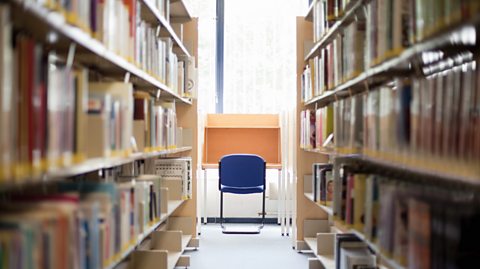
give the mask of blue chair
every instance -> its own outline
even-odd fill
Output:
[[[222,157],[219,163],[219,189],[221,193],[220,206],[220,223],[222,228],[222,232],[228,234],[258,234],[264,226],[265,218],[265,198],[266,164],[263,158],[257,155],[247,154],[231,154]],[[223,193],[244,194],[263,193],[262,202],[262,219],[261,226],[255,231],[229,231],[223,224]]]

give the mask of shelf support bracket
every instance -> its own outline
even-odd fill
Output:
[[[67,59],[67,61],[66,63],[68,68],[71,69],[73,65],[76,49],[76,43],[71,43],[69,47]]]
[[[130,72],[126,72],[124,78],[124,83],[129,83],[130,81],[131,73]]]

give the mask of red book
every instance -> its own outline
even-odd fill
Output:
[[[41,45],[37,44],[35,47],[35,51],[34,55],[35,59],[35,82],[33,96],[33,116],[35,117],[34,124],[35,137],[34,148],[36,151],[34,154],[34,158],[46,158],[46,128],[47,102],[46,81],[45,68],[46,66],[43,55],[43,49]]]
[[[424,202],[411,199],[408,204],[408,267],[414,269],[431,268],[430,256],[431,230],[431,217],[429,204]]]
[[[25,46],[26,62],[24,62],[25,66],[26,91],[24,97],[26,98],[25,102],[26,106],[23,108],[26,112],[27,122],[27,128],[26,132],[28,144],[28,162],[31,163],[33,159],[34,143],[35,131],[34,127],[34,123],[35,117],[33,108],[34,104],[34,98],[33,100],[34,90],[34,45],[35,47],[34,41],[29,38],[25,38]]]

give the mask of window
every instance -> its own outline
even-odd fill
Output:
[[[187,2],[194,16],[199,16],[199,92],[208,99],[205,103],[207,112],[215,112],[215,101],[223,101],[223,113],[280,113],[284,108],[295,105],[296,71],[296,51],[295,45],[296,16],[304,16],[308,2],[303,0],[217,0],[224,1],[224,76],[223,99],[216,100],[215,90],[215,44],[216,22],[215,18],[216,0],[188,0]]]

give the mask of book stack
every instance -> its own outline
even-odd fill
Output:
[[[48,8],[57,11],[64,15],[67,22],[80,28],[94,37],[105,45],[106,49],[118,55],[135,64],[150,75],[163,82],[176,93],[182,94],[185,75],[182,67],[183,63],[179,63],[177,56],[172,52],[173,43],[170,37],[160,38],[161,24],[152,24],[142,19],[145,7],[140,0],[128,0],[124,1],[110,0],[80,1],[40,1],[39,5],[43,5]],[[158,8],[159,13],[168,23],[170,11],[170,0],[155,0],[153,5]]]
[[[314,110],[313,110],[308,109],[303,111],[302,111],[300,116],[301,118],[301,128],[300,132],[301,138],[300,142],[301,148],[306,149],[312,149],[316,147],[315,141],[316,141],[315,115]]]
[[[358,15],[357,19],[346,27],[344,31],[337,34],[332,41],[319,50],[319,55],[310,59],[302,75],[302,97],[304,102],[308,102],[314,97],[319,96],[341,84],[345,81],[357,76],[366,70],[366,65],[365,55],[366,51],[366,20],[363,15]]]
[[[126,156],[131,152],[131,140],[133,128],[133,85],[129,83],[115,82],[89,82],[88,119],[88,127],[97,134],[90,136],[87,151],[88,158],[98,157]]]
[[[353,179],[354,184],[347,183],[347,195],[344,202],[347,209],[345,220],[348,224],[349,218],[348,209],[351,202],[355,220],[356,207],[364,207],[364,221],[363,226],[353,226],[358,232],[363,233],[370,242],[378,242],[378,247],[382,254],[388,257],[392,257],[397,263],[408,268],[427,268],[448,265],[452,268],[462,268],[466,262],[476,263],[476,254],[479,250],[478,246],[470,241],[478,237],[478,232],[471,228],[479,223],[480,210],[477,199],[472,195],[473,190],[459,189],[452,191],[452,186],[425,186],[418,182],[410,183],[392,178],[387,178],[372,174],[358,174],[347,172],[345,176],[348,182]],[[349,198],[348,192],[354,192],[353,199]]]
[[[23,196],[13,198],[14,203],[2,204],[2,214],[0,218],[0,244],[2,251],[2,257],[17,257],[13,259],[2,259],[2,265],[6,268],[32,268],[41,267],[47,264],[61,268],[102,268],[109,265],[132,245],[137,244],[139,235],[159,220],[160,196],[160,191],[153,182],[159,178],[149,181],[133,181],[129,180],[122,183],[105,183],[91,182],[71,183],[67,182],[58,184],[55,193],[47,195]]]
[[[173,53],[173,42],[171,38],[162,38],[161,40],[165,43],[166,47],[166,61],[165,66],[166,70],[165,77],[165,82],[175,93],[179,93],[178,82],[178,60],[177,55]]]
[[[374,228],[370,227],[367,228],[365,224],[368,216],[365,214],[366,194],[367,193],[366,188],[367,184],[366,175],[350,173],[348,171],[342,170],[337,181],[334,182],[333,191],[334,191],[333,198],[334,202],[333,203],[334,214],[336,214],[340,220],[348,226],[353,228],[363,233],[371,235]],[[364,231],[369,229],[368,233]],[[371,189],[369,193],[372,193]]]
[[[327,20],[328,15],[327,14],[327,6],[328,4],[332,5],[333,1],[325,1],[321,0],[319,1],[315,1],[313,8],[313,42],[318,42],[328,30],[330,24]]]
[[[358,152],[362,149],[363,143],[363,131],[364,96],[362,95],[356,95],[345,99],[342,99],[334,103],[334,133],[335,145],[338,150],[348,152]]]
[[[170,16],[170,0],[153,0],[153,1],[159,12],[166,20],[169,20]]]
[[[409,11],[413,14],[413,22],[410,23],[414,30],[412,33],[412,39],[418,42],[432,36],[448,27],[456,24],[462,21],[467,21],[473,18],[480,10],[480,2],[472,0],[460,1],[454,1],[452,0],[440,2],[434,4],[427,1],[416,0]]]
[[[333,168],[332,164],[318,163],[313,163],[313,175],[312,186],[314,201],[326,206],[331,206],[333,199],[333,177],[332,172]]]
[[[175,148],[177,144],[177,136],[176,132],[177,126],[177,121],[175,109],[175,104],[171,102],[165,102],[155,101],[148,93],[142,92],[135,92],[134,96],[135,100],[135,109],[133,117],[134,121],[134,134],[138,150],[147,152],[154,151],[158,151]]]
[[[301,148],[306,149],[318,149],[328,147],[332,140],[334,123],[333,125],[333,106],[328,106],[316,110],[312,110],[308,109],[301,112]]]
[[[12,35],[8,6],[1,5],[0,10],[0,19],[2,23],[0,27],[2,43],[0,51],[1,64],[0,112],[0,124],[2,131],[0,135],[0,182],[16,178],[20,180],[32,175],[35,176],[48,169],[54,169],[60,166],[79,162],[85,158],[87,145],[85,132],[88,86],[88,69],[68,64],[66,60],[58,56],[55,51],[45,52],[42,45],[25,34],[18,34]]]
[[[366,244],[353,234],[346,233],[342,234],[336,234],[335,247],[335,269],[364,268],[376,268],[376,257],[369,249]]]
[[[349,80],[361,74],[365,69],[365,62],[364,64],[365,52],[366,22],[364,16],[359,14],[356,20],[347,26],[344,31],[343,39],[338,46],[344,51],[341,54],[337,53],[336,57],[340,56],[342,58],[337,58],[336,61],[343,61],[342,65],[343,69],[341,70],[337,68],[332,64],[331,69],[333,73],[339,72],[339,77],[343,80]],[[333,47],[333,44],[329,45]]]
[[[435,157],[437,159],[451,159],[471,162],[480,159],[480,143],[475,135],[478,128],[478,115],[472,112],[477,111],[480,101],[479,97],[476,64],[471,57],[443,60],[425,68],[426,75],[422,77],[396,79],[367,93],[360,94],[340,100],[334,103],[334,133],[336,148],[357,152],[363,147],[363,152],[368,155],[388,157],[393,154],[399,156]]]
[[[310,65],[307,65],[304,70],[301,77],[301,90],[302,100],[303,102],[307,102],[313,98],[314,96],[314,85],[312,75],[312,70]],[[312,64],[313,68],[315,68],[316,67]]]
[[[369,34],[366,36],[369,49],[367,53],[367,61],[370,65],[374,65],[380,63],[384,60],[398,55],[405,48],[412,44],[411,36],[413,29],[412,25],[413,13],[416,4],[421,5],[421,1],[414,1],[388,0],[384,1],[374,0],[367,5],[367,29]],[[431,6],[438,6],[444,3],[437,3]]]

